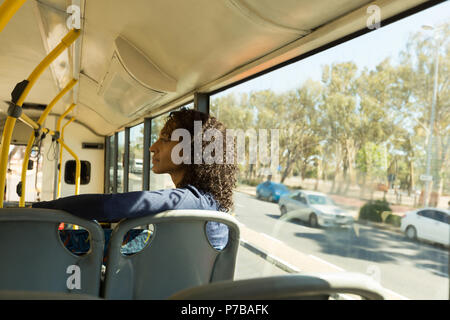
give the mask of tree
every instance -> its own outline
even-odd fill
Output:
[[[330,192],[335,192],[336,182],[337,178],[342,174],[341,182],[336,192],[341,193],[342,183],[345,179],[347,186],[355,179],[353,165],[356,151],[353,131],[356,126],[357,120],[356,112],[357,66],[352,62],[344,62],[328,66],[324,66],[322,70],[322,81],[324,88],[322,95],[322,102],[319,107],[322,116],[321,121],[321,125],[327,128],[327,143],[334,145],[334,155],[335,173],[331,190]]]
[[[448,40],[450,36],[450,23],[437,28],[434,37],[427,36],[420,32],[413,35],[408,42],[407,47],[402,53],[401,70],[399,74],[399,81],[404,89],[410,96],[410,102],[404,110],[415,123],[417,132],[423,140],[424,150],[430,141],[431,133],[433,137],[432,150],[432,169],[433,181],[432,190],[438,194],[442,193],[445,181],[448,177],[450,138],[450,77],[450,44]],[[437,61],[439,61],[437,80],[435,108],[435,116],[433,128],[429,127],[433,99],[435,75],[434,71]],[[422,162],[422,172],[426,164]]]

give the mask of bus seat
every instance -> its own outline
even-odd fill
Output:
[[[250,279],[244,279],[236,281],[222,281],[183,290],[169,297],[170,300],[282,300],[305,300],[326,299],[337,294],[346,294],[357,295],[364,299],[375,300],[385,300],[385,292],[381,285],[369,276],[363,274],[346,272],[338,272],[340,273],[318,274],[292,274]]]
[[[221,280],[232,280],[234,275],[240,232],[237,222],[232,216],[226,213],[206,210],[169,210],[156,215],[123,220],[117,225],[112,234],[109,246],[103,297],[107,299],[165,299],[176,292],[183,289]],[[121,251],[121,247],[124,236],[130,229],[147,225],[154,225],[153,233],[148,243],[140,252],[130,255],[124,255]],[[224,250],[215,250],[208,240],[204,225],[209,221],[214,221],[222,223],[228,226],[229,232],[228,242]]]
[[[5,290],[7,291],[0,290],[0,300],[103,300],[97,294],[96,296],[92,295],[74,293],[54,292],[27,291],[11,291]]]
[[[99,296],[100,290],[100,281],[104,242],[103,230],[98,223],[82,219],[60,210],[29,208],[1,208],[0,213],[0,252],[1,256],[0,269],[0,290],[44,292],[53,293],[72,293]],[[59,235],[58,227],[61,222],[73,224],[83,227],[90,233],[90,249],[85,255],[79,256],[73,254],[64,247]]]

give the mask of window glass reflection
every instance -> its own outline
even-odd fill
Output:
[[[122,131],[118,133],[118,147],[117,168],[117,192],[119,193],[123,192],[124,184],[124,148],[125,140],[124,131]]]
[[[131,128],[130,129],[129,163],[128,184],[129,191],[138,191],[142,190],[143,170],[143,154],[144,132],[144,124],[140,124]]]
[[[114,135],[109,137],[109,188],[108,192],[110,193],[114,192],[114,166],[115,156],[115,152],[114,143],[115,137]]]

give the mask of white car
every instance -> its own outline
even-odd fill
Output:
[[[450,211],[448,210],[433,208],[422,208],[422,209],[406,212],[402,218],[400,228],[405,233],[406,237],[412,240],[419,239],[427,240],[428,241],[442,244],[446,246],[450,246]]]
[[[311,227],[325,226],[349,225],[353,224],[354,220],[353,216],[348,212],[338,207],[330,197],[323,193],[311,191],[301,190],[282,197],[279,202],[279,206],[282,218],[289,219],[296,218],[309,223]]]
[[[134,159],[132,162],[131,166],[131,170],[129,170],[133,173],[135,173],[139,174],[143,172],[143,160],[141,159]]]

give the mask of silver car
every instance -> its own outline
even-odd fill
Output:
[[[282,219],[291,219],[295,218],[309,223],[313,227],[326,226],[349,225],[353,224],[354,219],[350,213],[338,207],[333,200],[323,193],[311,191],[301,190],[282,197],[279,202],[279,206]]]

